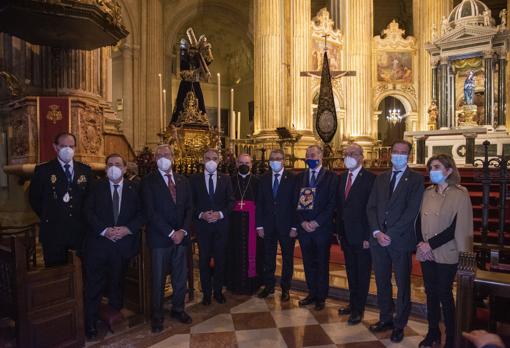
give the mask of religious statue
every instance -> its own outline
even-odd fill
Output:
[[[489,9],[483,11],[484,26],[490,26],[491,22],[491,10]]]
[[[432,100],[427,112],[429,116],[428,121],[428,130],[436,130],[438,114],[438,108],[435,100]]]
[[[500,11],[499,15],[501,22],[500,26],[500,30],[504,30],[506,29],[507,15],[507,11],[508,10],[504,9]]]
[[[441,32],[443,36],[450,28],[450,25],[448,20],[444,15],[442,18],[441,28]]]
[[[465,105],[473,105],[473,99],[475,86],[474,73],[473,71],[469,71],[468,75],[465,80],[464,85],[464,101]]]
[[[433,23],[431,31],[431,35],[432,41],[434,41],[438,38],[437,35],[437,30],[436,25],[437,24]]]
[[[207,40],[207,38],[203,35],[197,40],[192,28],[188,28],[186,32],[189,40],[182,39],[180,43],[180,63],[181,71],[180,73],[181,79],[174,110],[172,116],[172,123],[179,121],[179,117],[186,107],[184,103],[190,92],[196,97],[199,113],[206,115],[205,103],[202,91],[200,85],[200,81],[208,81],[211,75],[208,66],[212,63],[213,59],[211,45]],[[189,104],[190,100],[188,97],[187,101]]]

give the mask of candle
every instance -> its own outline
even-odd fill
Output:
[[[234,89],[231,89],[230,92],[230,113],[231,117],[230,128],[230,137],[231,139],[235,139],[235,128],[236,124],[235,123],[235,119],[234,102]]]
[[[217,124],[218,132],[221,132],[221,77],[220,73],[217,73],[217,96],[218,100],[217,113]]]
[[[162,130],[165,131],[166,126],[167,114],[167,100],[166,89],[163,89],[163,106],[164,104],[163,111],[164,109],[163,116],[163,126]]]
[[[241,113],[240,110],[237,114],[237,139],[241,139]]]
[[[160,106],[159,104],[160,110],[160,130],[162,133],[163,129],[163,100],[162,75],[161,73],[158,74],[159,82],[159,90]]]

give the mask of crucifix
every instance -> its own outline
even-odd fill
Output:
[[[242,200],[238,203],[238,206],[241,207],[239,208],[243,210],[245,205],[247,204]]]
[[[354,71],[330,71],[330,75],[332,79],[351,76],[356,76],[356,72]],[[304,77],[308,77],[321,78],[322,72],[323,71],[301,71],[300,76]],[[323,37],[325,41],[324,47],[324,51],[327,51],[327,40],[330,35],[329,34],[325,34],[321,37]]]

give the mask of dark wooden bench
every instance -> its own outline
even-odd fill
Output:
[[[9,237],[10,247],[0,243],[0,316],[12,318],[16,324],[17,347],[83,347],[85,342],[83,316],[83,297],[81,263],[78,257],[73,253],[69,254],[70,260],[69,264],[63,266],[33,270],[28,270],[27,266],[25,245],[19,237]]]

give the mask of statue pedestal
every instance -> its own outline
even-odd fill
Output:
[[[471,165],[475,159],[483,157],[483,147],[482,143],[486,140],[490,140],[489,156],[495,156],[504,153],[510,153],[510,135],[506,132],[496,132],[481,126],[471,127],[431,131],[404,132],[404,137],[411,138],[416,144],[416,155],[414,161],[417,164],[424,164],[432,155],[444,153],[452,156],[458,165]]]
[[[463,112],[459,116],[459,120],[458,118],[460,128],[473,128],[478,127],[478,125],[475,119],[477,114],[477,105],[464,105],[462,108]]]

